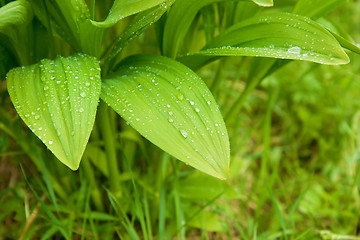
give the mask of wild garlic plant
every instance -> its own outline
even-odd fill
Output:
[[[231,123],[232,116],[238,112],[244,100],[264,77],[292,60],[300,60],[333,65],[349,63],[349,59],[343,48],[359,53],[358,47],[339,35],[316,22],[317,17],[333,8],[336,2],[299,0],[292,11],[271,11],[272,0],[253,0],[259,7],[249,16],[221,27],[206,24],[209,18],[214,22],[220,17],[216,13],[223,4],[238,4],[234,12],[248,6],[239,1],[205,0],[149,0],[145,1],[131,0],[115,0],[108,14],[103,21],[97,20],[96,12],[108,1],[62,0],[16,0],[3,5],[0,9],[0,35],[2,50],[8,57],[2,64],[2,69],[10,70],[6,75],[7,88],[12,102],[21,119],[55,156],[64,164],[73,170],[77,170],[92,131],[97,113],[104,137],[110,131],[107,116],[107,105],[117,112],[122,118],[148,140],[181,161],[205,173],[221,179],[227,179],[229,175],[230,159],[229,137],[225,123]],[[195,71],[207,64],[226,56],[247,56],[260,57],[254,64],[261,70],[250,76],[243,94],[225,112],[221,112],[210,90]],[[158,54],[126,54],[126,49],[133,40],[155,23],[158,40]],[[193,52],[186,47],[185,40],[194,28],[201,10],[205,37],[195,39],[202,47]],[[117,179],[117,161],[112,140],[104,138],[110,177]],[[269,7],[258,15],[259,8]]]

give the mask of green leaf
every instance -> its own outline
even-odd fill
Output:
[[[59,57],[53,60],[43,59],[40,63],[24,67],[12,69],[7,75],[7,83],[9,94],[17,112],[26,124],[43,142],[54,154],[60,161],[73,170],[76,170],[79,166],[81,158],[87,143],[94,123],[96,110],[101,90],[100,70],[97,59],[84,55],[78,54],[67,58]]]
[[[252,0],[253,2],[260,6],[265,7],[272,7],[273,5],[273,0]]]
[[[172,7],[167,19],[165,26],[163,40],[163,49],[164,55],[172,58],[176,57],[181,44],[184,38],[190,27],[193,20],[200,9],[206,6],[214,3],[224,1],[222,0],[201,0],[197,1],[191,0],[177,0]],[[263,4],[270,4],[271,0],[253,0],[254,3],[264,6]]]
[[[16,56],[20,64],[28,64],[31,53],[31,45],[29,37],[29,32],[31,28],[30,24],[33,18],[33,14],[30,3],[25,0],[19,0],[17,1],[11,2],[4,6],[0,8],[0,40],[2,44]]]
[[[215,197],[221,193],[223,198],[234,199],[240,199],[241,195],[234,187],[228,184],[228,183],[201,173],[199,174],[193,174],[185,178],[180,179],[179,188],[180,196],[184,198],[197,200],[204,199],[211,199]]]
[[[160,148],[182,161],[210,175],[223,179],[228,178],[230,151],[227,131],[218,107],[212,95],[207,87],[197,75],[185,66],[171,59],[153,55],[136,55],[128,58],[121,63],[119,70],[103,81],[101,98],[108,104],[142,135]]]
[[[145,0],[147,1],[139,0],[115,0],[114,4],[110,10],[109,14],[105,20],[106,21],[100,22],[92,21],[92,24],[96,26],[104,28],[108,28],[112,26],[122,19],[129,16],[143,11],[149,9],[162,3],[166,1],[167,0]]]
[[[177,0],[173,5],[168,15],[164,30],[163,41],[163,49],[164,55],[173,58],[175,58],[181,43],[190,27],[190,26],[196,15],[199,10],[203,7],[210,4],[217,2],[222,0],[204,0],[200,1],[186,0]]]
[[[46,27],[50,30],[47,22],[51,22],[51,31],[53,31],[67,41],[76,51],[85,53],[94,56],[99,57],[101,52],[103,40],[107,29],[95,27],[90,20],[90,12],[84,0],[59,0],[45,1],[45,5],[43,0],[33,0],[32,4],[36,15]]]
[[[313,19],[316,19],[324,15],[341,4],[346,2],[346,0],[310,0],[312,1],[306,0],[299,0],[296,4],[293,10],[293,13],[296,14],[306,16]]]
[[[355,53],[360,54],[360,46],[356,45],[350,41],[341,36],[334,32],[328,29],[328,30],[336,39],[342,47],[347,49]]]
[[[108,56],[105,57],[106,61],[104,68],[104,72],[106,72],[113,67],[119,55],[123,49],[130,41],[138,36],[143,32],[151,25],[160,19],[161,17],[167,10],[176,0],[168,0],[162,4],[153,8],[140,13],[135,17],[132,23],[128,26],[120,37],[116,41],[113,48],[108,52]]]
[[[100,57],[103,40],[108,29],[114,25],[122,19],[126,17],[140,12],[158,5],[166,1],[167,0],[150,0],[152,1],[128,0],[124,1],[116,0],[113,5],[107,18],[102,22],[98,22],[90,19],[90,12],[84,0],[55,0],[46,2],[46,7],[43,4],[42,0],[34,0],[33,5],[34,5],[35,13],[45,26],[47,26],[47,19],[50,15],[52,29],[69,43],[75,50],[80,51],[93,56]],[[46,8],[47,6],[49,15],[47,13]]]
[[[317,23],[305,17],[287,13],[274,13],[265,15],[259,15],[236,24],[209,42],[200,52],[191,54],[178,60],[195,69],[209,62],[214,60],[219,56],[254,56],[284,59],[305,60],[325,64],[345,64],[349,62],[349,58],[337,41],[327,30]]]

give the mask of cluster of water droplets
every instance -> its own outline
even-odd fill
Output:
[[[300,16],[296,16],[286,13],[277,13],[275,14],[270,14],[258,17],[256,20],[250,20],[245,24],[239,24],[237,30],[236,28],[222,36],[221,35],[215,40],[213,44],[209,44],[209,48],[200,52],[200,54],[226,56],[245,56],[268,57],[284,59],[306,60],[324,64],[336,64],[340,62],[346,61],[346,59],[340,59],[336,57],[338,55],[342,57],[341,48],[329,33],[308,18]],[[234,39],[236,34],[246,35],[246,30],[242,30],[250,25],[254,24],[254,28],[263,25],[269,25],[269,32],[262,35],[266,36],[262,39],[255,35],[253,41],[247,38],[245,42],[240,41],[227,46],[228,39]],[[275,36],[271,36],[274,27],[276,28]],[[276,24],[273,28],[270,24]]]

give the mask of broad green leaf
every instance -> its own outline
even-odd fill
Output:
[[[209,42],[200,52],[191,54],[180,59],[179,60],[194,69],[200,67],[209,62],[214,60],[219,56],[254,56],[285,59],[304,60],[324,64],[345,64],[349,62],[349,58],[337,41],[327,30],[317,23],[305,17],[287,13],[272,13],[274,14],[259,15],[236,24]]]
[[[96,111],[101,89],[100,70],[98,62],[95,58],[84,55],[78,54],[67,58],[59,57],[53,60],[43,59],[40,63],[24,67],[12,69],[7,75],[7,83],[9,94],[17,112],[26,124],[43,142],[54,154],[60,161],[73,170],[77,169],[89,138],[95,118]]]
[[[210,175],[223,179],[228,178],[230,151],[227,130],[214,98],[205,84],[194,72],[181,64],[171,59],[153,55],[136,55],[128,58],[122,62],[119,69],[114,74],[103,81],[101,98],[109,105],[143,136],[162,149],[182,161]]]
[[[163,40],[163,49],[164,55],[172,58],[176,57],[180,46],[186,34],[189,29],[191,24],[199,10],[207,5],[223,1],[221,0],[203,0],[199,1],[189,0],[177,0],[172,7],[167,19],[165,26]],[[254,3],[262,5],[259,3],[265,4],[273,1],[271,0],[253,0]]]
[[[31,29],[30,23],[33,18],[33,14],[30,3],[25,0],[19,0],[17,1],[11,2],[4,6],[0,8],[0,39],[1,43],[9,49],[17,58],[20,64],[28,64],[30,55],[30,51],[31,45],[29,37],[29,32]]]
[[[122,19],[129,16],[143,11],[151,8],[165,2],[167,0],[145,0],[147,1],[139,0],[115,0],[114,4],[110,10],[108,17],[102,22],[91,21],[96,26],[104,28],[108,28],[112,26]]]

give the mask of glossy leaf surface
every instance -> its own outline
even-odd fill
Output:
[[[18,113],[26,124],[43,142],[54,154],[63,163],[73,170],[77,169],[89,138],[94,123],[97,106],[101,89],[100,70],[98,62],[95,58],[78,54],[71,57],[58,57],[53,60],[43,59],[41,63],[19,68],[12,69],[7,75],[7,80],[8,90],[12,101]]]
[[[337,41],[327,30],[317,23],[305,17],[287,13],[272,13],[274,14],[260,15],[243,21],[231,27],[209,42],[200,52],[192,54],[179,60],[194,68],[199,67],[213,60],[218,56],[255,56],[285,59],[305,60],[325,64],[345,64],[349,62],[349,58]]]
[[[270,7],[273,6],[273,0],[253,0],[253,2],[260,6],[266,7]]]
[[[103,81],[101,98],[107,103],[143,136],[162,149],[182,161],[210,175],[223,179],[228,178],[230,151],[227,130],[215,100],[205,84],[196,74],[186,67],[171,59],[153,55],[138,55],[130,57],[123,61],[119,69],[114,74]]]
[[[139,0],[115,0],[114,4],[110,10],[108,17],[102,22],[91,21],[96,26],[103,27],[107,28],[112,26],[122,19],[129,16],[140,12],[149,9],[166,1],[167,0],[145,0],[147,1]]]
[[[29,48],[31,48],[31,45],[28,34],[28,26],[33,18],[33,14],[30,3],[24,0],[17,1],[11,2],[6,5],[0,8],[0,38],[1,44],[5,46],[12,51],[12,52],[18,59],[21,64],[27,64],[30,55]]]

